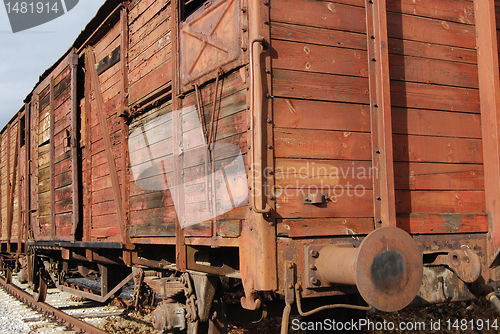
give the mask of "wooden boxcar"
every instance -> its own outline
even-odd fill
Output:
[[[221,308],[216,319],[209,315],[222,304],[216,296],[224,289],[242,289],[241,307],[254,311],[278,295],[283,309],[283,332],[287,331],[290,308],[296,304],[300,315],[315,313],[302,310],[302,298],[324,305],[327,297],[361,294],[363,303],[351,302],[348,308],[396,311],[409,305],[468,300],[485,294],[494,299],[490,283],[498,281],[500,241],[500,91],[496,6],[494,0],[332,0],[185,0],[108,0],[66,53],[43,74],[21,110],[1,132],[0,166],[1,230],[2,253],[7,261],[17,258],[41,300],[49,276],[59,288],[104,302],[133,277],[136,284],[135,303],[145,298],[138,287],[146,285],[162,297],[152,321],[158,329],[174,328],[197,332],[209,320],[211,332],[223,331]],[[101,294],[81,291],[65,282],[77,272],[86,277],[101,277]]]

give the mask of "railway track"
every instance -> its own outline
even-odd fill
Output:
[[[29,294],[18,287],[12,284],[10,274],[7,274],[6,277],[0,277],[0,285],[2,289],[10,295],[34,310],[41,313],[58,324],[74,331],[93,334],[106,334],[106,332],[88,323],[70,315],[44,302],[38,302]]]
[[[54,288],[48,288],[46,300],[43,304],[38,302],[28,293],[28,285],[20,283],[15,275],[6,279],[4,274],[0,279],[0,298],[4,307],[4,311],[15,315],[18,324],[13,327],[19,326],[19,332],[40,333],[122,333],[125,328],[134,328],[136,333],[149,333],[155,330],[150,326],[146,326],[144,319],[138,312],[132,313],[122,306],[103,304],[77,297]],[[3,310],[0,306],[0,317]],[[128,292],[124,292],[125,300]]]

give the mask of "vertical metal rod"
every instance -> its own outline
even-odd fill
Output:
[[[172,84],[173,127],[174,153],[174,171],[178,187],[175,193],[179,207],[177,208],[176,235],[176,266],[181,271],[187,270],[187,250],[185,242],[184,230],[182,224],[185,219],[184,204],[184,193],[182,188],[183,172],[183,164],[182,145],[182,135],[181,112],[180,110],[181,102],[179,97],[180,93],[180,51],[179,36],[181,7],[180,0],[172,0],[171,4],[172,8],[172,25],[171,29],[172,33],[172,71],[173,75]]]
[[[25,211],[24,222],[26,234],[25,233],[24,240],[25,242],[29,240],[29,227],[31,224],[31,168],[30,170],[31,162],[30,164],[31,142],[30,132],[31,102],[25,104],[25,168]]]
[[[54,131],[55,124],[54,117],[54,79],[52,76],[50,79],[50,112],[49,116],[50,120],[50,175],[50,232],[51,240],[55,240],[56,235],[55,214],[55,154]]]
[[[129,148],[128,143],[129,127],[125,117],[121,119],[122,141],[122,171],[121,175],[122,181],[122,197],[124,214],[125,240],[130,243],[129,234],[130,204],[129,195],[130,184],[129,175]],[[121,52],[122,92],[122,112],[121,116],[127,116],[129,111],[128,104],[128,19],[127,6],[124,6],[120,12],[121,32]]]
[[[88,57],[85,57],[85,109],[84,114],[85,130],[85,153],[84,153],[86,168],[85,193],[85,197],[84,201],[86,206],[84,225],[84,233],[83,238],[86,242],[91,240],[92,218],[91,198],[92,196],[92,165],[91,142],[91,81],[90,72],[88,69],[90,66]]]
[[[22,176],[21,170],[22,166],[21,161],[21,121],[22,117],[19,113],[18,120],[17,143],[17,152],[16,156],[17,164],[19,170],[17,174],[18,194],[17,196],[18,200],[18,232],[17,230],[18,236],[17,242],[18,244],[17,249],[17,253],[21,253],[22,239],[22,235],[23,227],[24,223],[22,217],[22,189],[21,185],[23,174]],[[26,119],[25,115],[23,119]]]
[[[476,40],[478,64],[479,93],[480,103],[482,136],[485,192],[486,210],[488,214],[489,228],[487,240],[487,264],[489,268],[498,256],[500,251],[500,124],[500,82],[496,23],[495,8],[494,0],[474,0],[476,32]]]
[[[391,111],[390,88],[386,6],[386,0],[366,1],[368,53],[369,79],[372,145],[372,162],[375,172],[373,176],[373,186],[375,227],[396,226],[393,156],[392,137]]]
[[[6,154],[7,158],[7,168],[6,172],[7,188],[7,210],[7,251],[10,252],[10,245],[11,227],[12,229],[11,223],[12,223],[10,219],[11,215],[12,207],[10,200],[11,196],[11,187],[10,176],[11,178],[10,169],[10,151],[11,147],[10,143],[11,139],[11,125],[9,122],[8,126],[7,137],[7,150]]]
[[[78,117],[77,84],[77,72],[78,56],[73,53],[70,57],[71,94],[71,153],[72,175],[72,189],[73,187],[72,196],[72,226],[70,238],[72,242],[76,241],[75,237],[80,218],[80,187],[79,178],[80,172],[78,154],[78,147],[79,143],[78,132]]]

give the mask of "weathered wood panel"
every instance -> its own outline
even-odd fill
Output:
[[[288,219],[278,220],[277,229],[277,235],[284,237],[322,237],[338,235],[348,235],[367,234],[374,230],[374,222],[373,218],[317,218],[315,219]]]
[[[273,59],[273,68],[278,69],[283,69],[330,74],[338,74],[351,76],[368,77],[368,57],[366,51],[331,47],[309,44],[281,41],[277,40],[273,42],[271,56]]]
[[[291,0],[275,0],[271,7],[271,21],[290,23],[301,25],[310,26],[363,33],[366,31],[365,14],[365,8],[357,7],[341,4],[336,4],[331,2],[317,1]]]
[[[337,103],[314,101],[291,99],[284,99],[278,98],[274,100],[274,126],[281,128],[287,128],[329,130],[359,131],[370,132],[370,115],[369,106],[365,105],[344,103]]]
[[[484,169],[482,165],[466,164],[451,164],[421,163],[394,162],[395,188],[403,190],[484,190]]]
[[[359,187],[356,189],[344,189],[340,187],[336,189],[312,189],[310,192],[314,194],[319,192],[324,194],[328,199],[326,203],[314,205],[310,204],[304,204],[304,197],[309,191],[306,189],[287,189],[276,194],[276,210],[279,218],[321,218],[368,217],[373,217],[373,192]]]
[[[396,209],[398,213],[412,214],[429,213],[485,213],[485,202],[484,191],[414,191],[396,190]]]
[[[406,135],[393,135],[393,149],[394,161],[436,162],[453,163],[482,163],[483,159],[481,140],[477,139],[456,138],[444,137],[437,137]]]
[[[465,24],[474,24],[474,9],[472,1],[464,0],[422,0],[418,1],[408,0],[387,0],[387,11],[397,12],[401,12],[406,14],[437,19],[445,21],[450,21]]]
[[[413,214],[406,216],[397,216],[397,226],[410,233],[417,234],[451,233],[467,233],[488,232],[488,216],[485,214],[433,214]]]
[[[369,104],[368,87],[368,78],[353,77],[314,73],[300,72],[284,70],[273,70],[273,91],[275,96],[280,97],[343,102],[358,103]]]
[[[308,158],[331,159],[362,160],[371,160],[371,142],[369,133],[334,131],[313,130],[291,129],[276,129],[274,134],[275,142],[275,156],[287,158]]]
[[[393,133],[398,134],[420,135],[433,136],[457,137],[470,138],[481,138],[481,120],[480,115],[475,114],[452,112],[446,112],[430,110],[399,108],[394,107],[392,110],[392,125]]]

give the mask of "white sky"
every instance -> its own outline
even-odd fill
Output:
[[[105,0],[80,0],[76,7],[61,17],[39,26],[17,33],[12,33],[5,6],[0,3],[0,130],[23,105],[23,100],[31,91],[41,75],[66,52],[86,25],[95,15]]]

